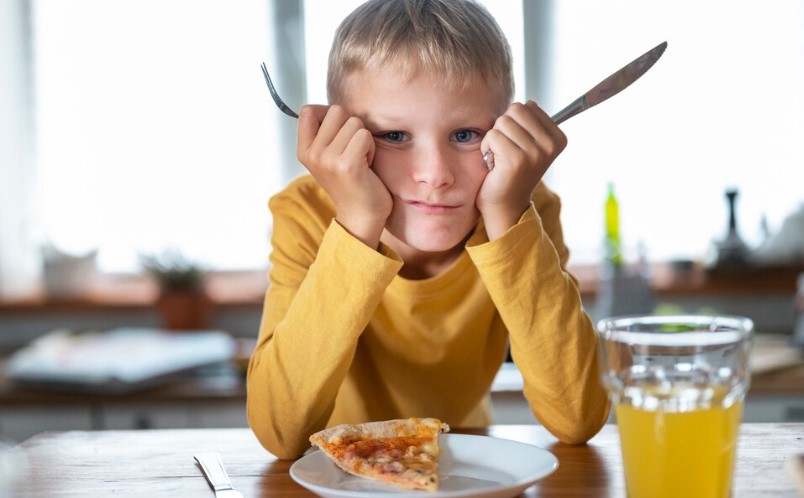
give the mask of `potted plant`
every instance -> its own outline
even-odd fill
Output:
[[[205,270],[201,265],[186,258],[178,251],[169,250],[157,255],[146,255],[141,257],[141,262],[146,271],[157,281],[159,288],[159,295],[156,304],[162,320],[163,327],[170,330],[200,330],[208,328],[211,309],[211,302],[206,292],[205,285]]]

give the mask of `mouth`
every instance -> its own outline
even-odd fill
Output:
[[[413,200],[405,200],[405,204],[409,205],[416,209],[428,214],[441,214],[453,212],[459,208],[459,205]]]

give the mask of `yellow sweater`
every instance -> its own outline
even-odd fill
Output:
[[[271,266],[258,342],[249,366],[247,414],[253,432],[268,451],[281,458],[297,458],[309,447],[308,435],[331,425],[411,417],[437,417],[455,427],[476,427],[491,424],[489,389],[510,345],[511,354],[524,379],[524,393],[536,418],[559,439],[570,444],[584,442],[595,434],[608,418],[609,403],[600,385],[594,329],[582,306],[575,281],[564,269],[568,257],[559,222],[560,201],[541,182],[534,193],[532,206],[503,237],[489,243],[481,222],[467,243],[466,251],[442,274],[425,280],[407,280],[397,275],[403,263],[386,246],[377,251],[365,246],[334,221],[334,208],[326,192],[305,174],[269,201],[273,217]]]

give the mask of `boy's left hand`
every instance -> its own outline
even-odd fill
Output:
[[[567,145],[567,137],[547,114],[532,100],[524,104],[515,102],[496,121],[493,128],[487,132],[481,144],[481,151],[493,150],[495,166],[487,175],[479,191],[476,202],[483,218],[490,241],[498,238],[518,222],[523,213],[530,204],[533,191],[551,164]]]

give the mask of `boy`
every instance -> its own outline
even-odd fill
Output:
[[[298,122],[298,157],[311,174],[298,179],[269,201],[274,220],[272,266],[258,343],[251,360],[248,375],[248,417],[252,429],[265,448],[280,458],[297,458],[309,447],[308,435],[330,425],[410,417],[437,417],[457,428],[491,424],[489,388],[509,348],[524,378],[524,393],[537,419],[563,442],[580,443],[592,437],[607,420],[609,405],[598,379],[595,332],[582,307],[575,280],[564,270],[568,257],[559,222],[559,200],[539,180],[567,143],[564,134],[534,102],[510,104],[513,94],[510,48],[489,12],[471,0],[369,0],[346,18],[338,29],[329,59],[328,106],[304,106]],[[489,171],[481,158],[488,149],[495,153],[495,167]]]

